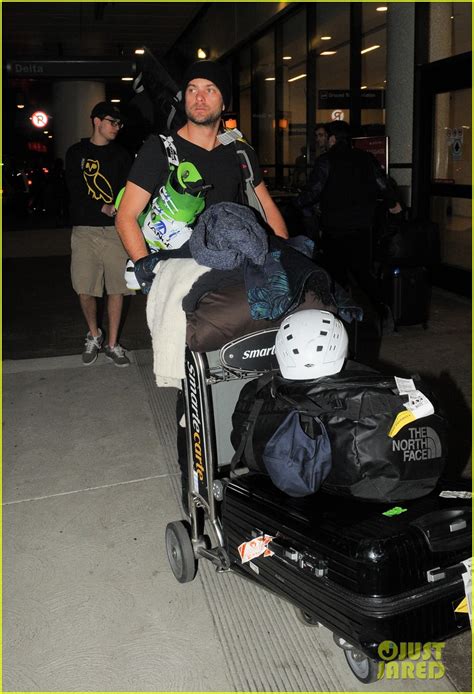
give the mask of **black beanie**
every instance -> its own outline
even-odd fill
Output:
[[[188,84],[191,80],[199,78],[208,80],[216,85],[221,93],[225,108],[228,109],[230,105],[231,95],[231,83],[229,75],[223,66],[211,60],[202,60],[194,63],[186,70],[183,81],[183,87],[182,89],[184,101],[184,93]]]

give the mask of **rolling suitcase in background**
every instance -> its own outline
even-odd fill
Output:
[[[469,615],[459,607],[467,597],[463,576],[470,569],[468,562],[471,552],[471,502],[466,492],[454,499],[439,487],[428,496],[398,505],[369,503],[340,498],[322,492],[300,499],[291,498],[276,489],[267,477],[252,473],[230,482],[225,489],[222,517],[227,552],[233,569],[245,575],[293,603],[308,624],[320,623],[333,631],[336,643],[343,648],[349,666],[360,681],[371,682],[379,677],[380,649],[384,641],[396,644],[440,642],[470,626]],[[260,554],[255,557],[255,547],[260,547]],[[453,482],[448,490],[457,490]]]
[[[425,267],[397,266],[383,266],[380,273],[381,300],[390,308],[393,318],[395,331],[398,326],[422,324],[425,329],[428,323],[431,295],[431,286],[428,271]]]

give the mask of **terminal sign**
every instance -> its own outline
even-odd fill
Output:
[[[34,126],[38,128],[42,128],[46,126],[48,122],[48,117],[44,112],[40,111],[35,111],[31,117],[31,120]]]

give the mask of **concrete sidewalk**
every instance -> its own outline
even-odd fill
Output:
[[[184,585],[176,583],[167,562],[164,541],[165,523],[180,518],[178,469],[175,459],[174,389],[155,388],[149,349],[131,352],[132,364],[128,369],[117,369],[101,355],[93,367],[82,367],[79,355],[4,362],[4,485],[3,502],[4,622],[3,691],[407,691],[468,691],[470,687],[470,633],[463,633],[449,641],[443,661],[448,673],[440,680],[383,680],[370,686],[359,683],[348,669],[342,651],[336,647],[327,629],[306,627],[296,619],[293,607],[232,573],[216,574],[209,562],[201,561],[195,581]],[[391,342],[401,345],[399,336]]]

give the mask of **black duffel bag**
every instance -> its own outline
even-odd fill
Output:
[[[233,415],[231,440],[236,452],[233,462],[234,468],[238,461],[248,469],[268,473],[276,485],[294,497],[314,493],[320,485],[326,492],[378,502],[398,502],[424,496],[433,490],[445,466],[447,430],[446,421],[438,412],[432,395],[422,382],[415,380],[415,385],[434,405],[435,413],[404,425],[394,437],[389,435],[398,413],[407,413],[404,404],[408,398],[399,394],[393,377],[386,377],[371,370],[364,371],[349,362],[348,368],[337,374],[307,381],[290,381],[275,375],[268,383],[268,376],[247,383],[242,390]],[[275,442],[279,429],[293,412],[298,412],[302,431],[312,439],[319,437],[322,446],[316,446],[316,455],[323,454],[320,461],[308,461],[308,445],[303,441],[306,452],[294,456],[294,462],[285,459],[284,449],[292,450],[291,445],[283,446],[280,463],[287,466],[282,479],[274,479],[275,459],[268,468],[268,442]],[[329,463],[325,441],[326,434],[330,444]],[[298,477],[295,485],[288,482],[292,473]],[[305,439],[297,427],[300,440]],[[305,467],[309,464],[311,469],[306,474]],[[312,418],[313,428],[307,424]]]

